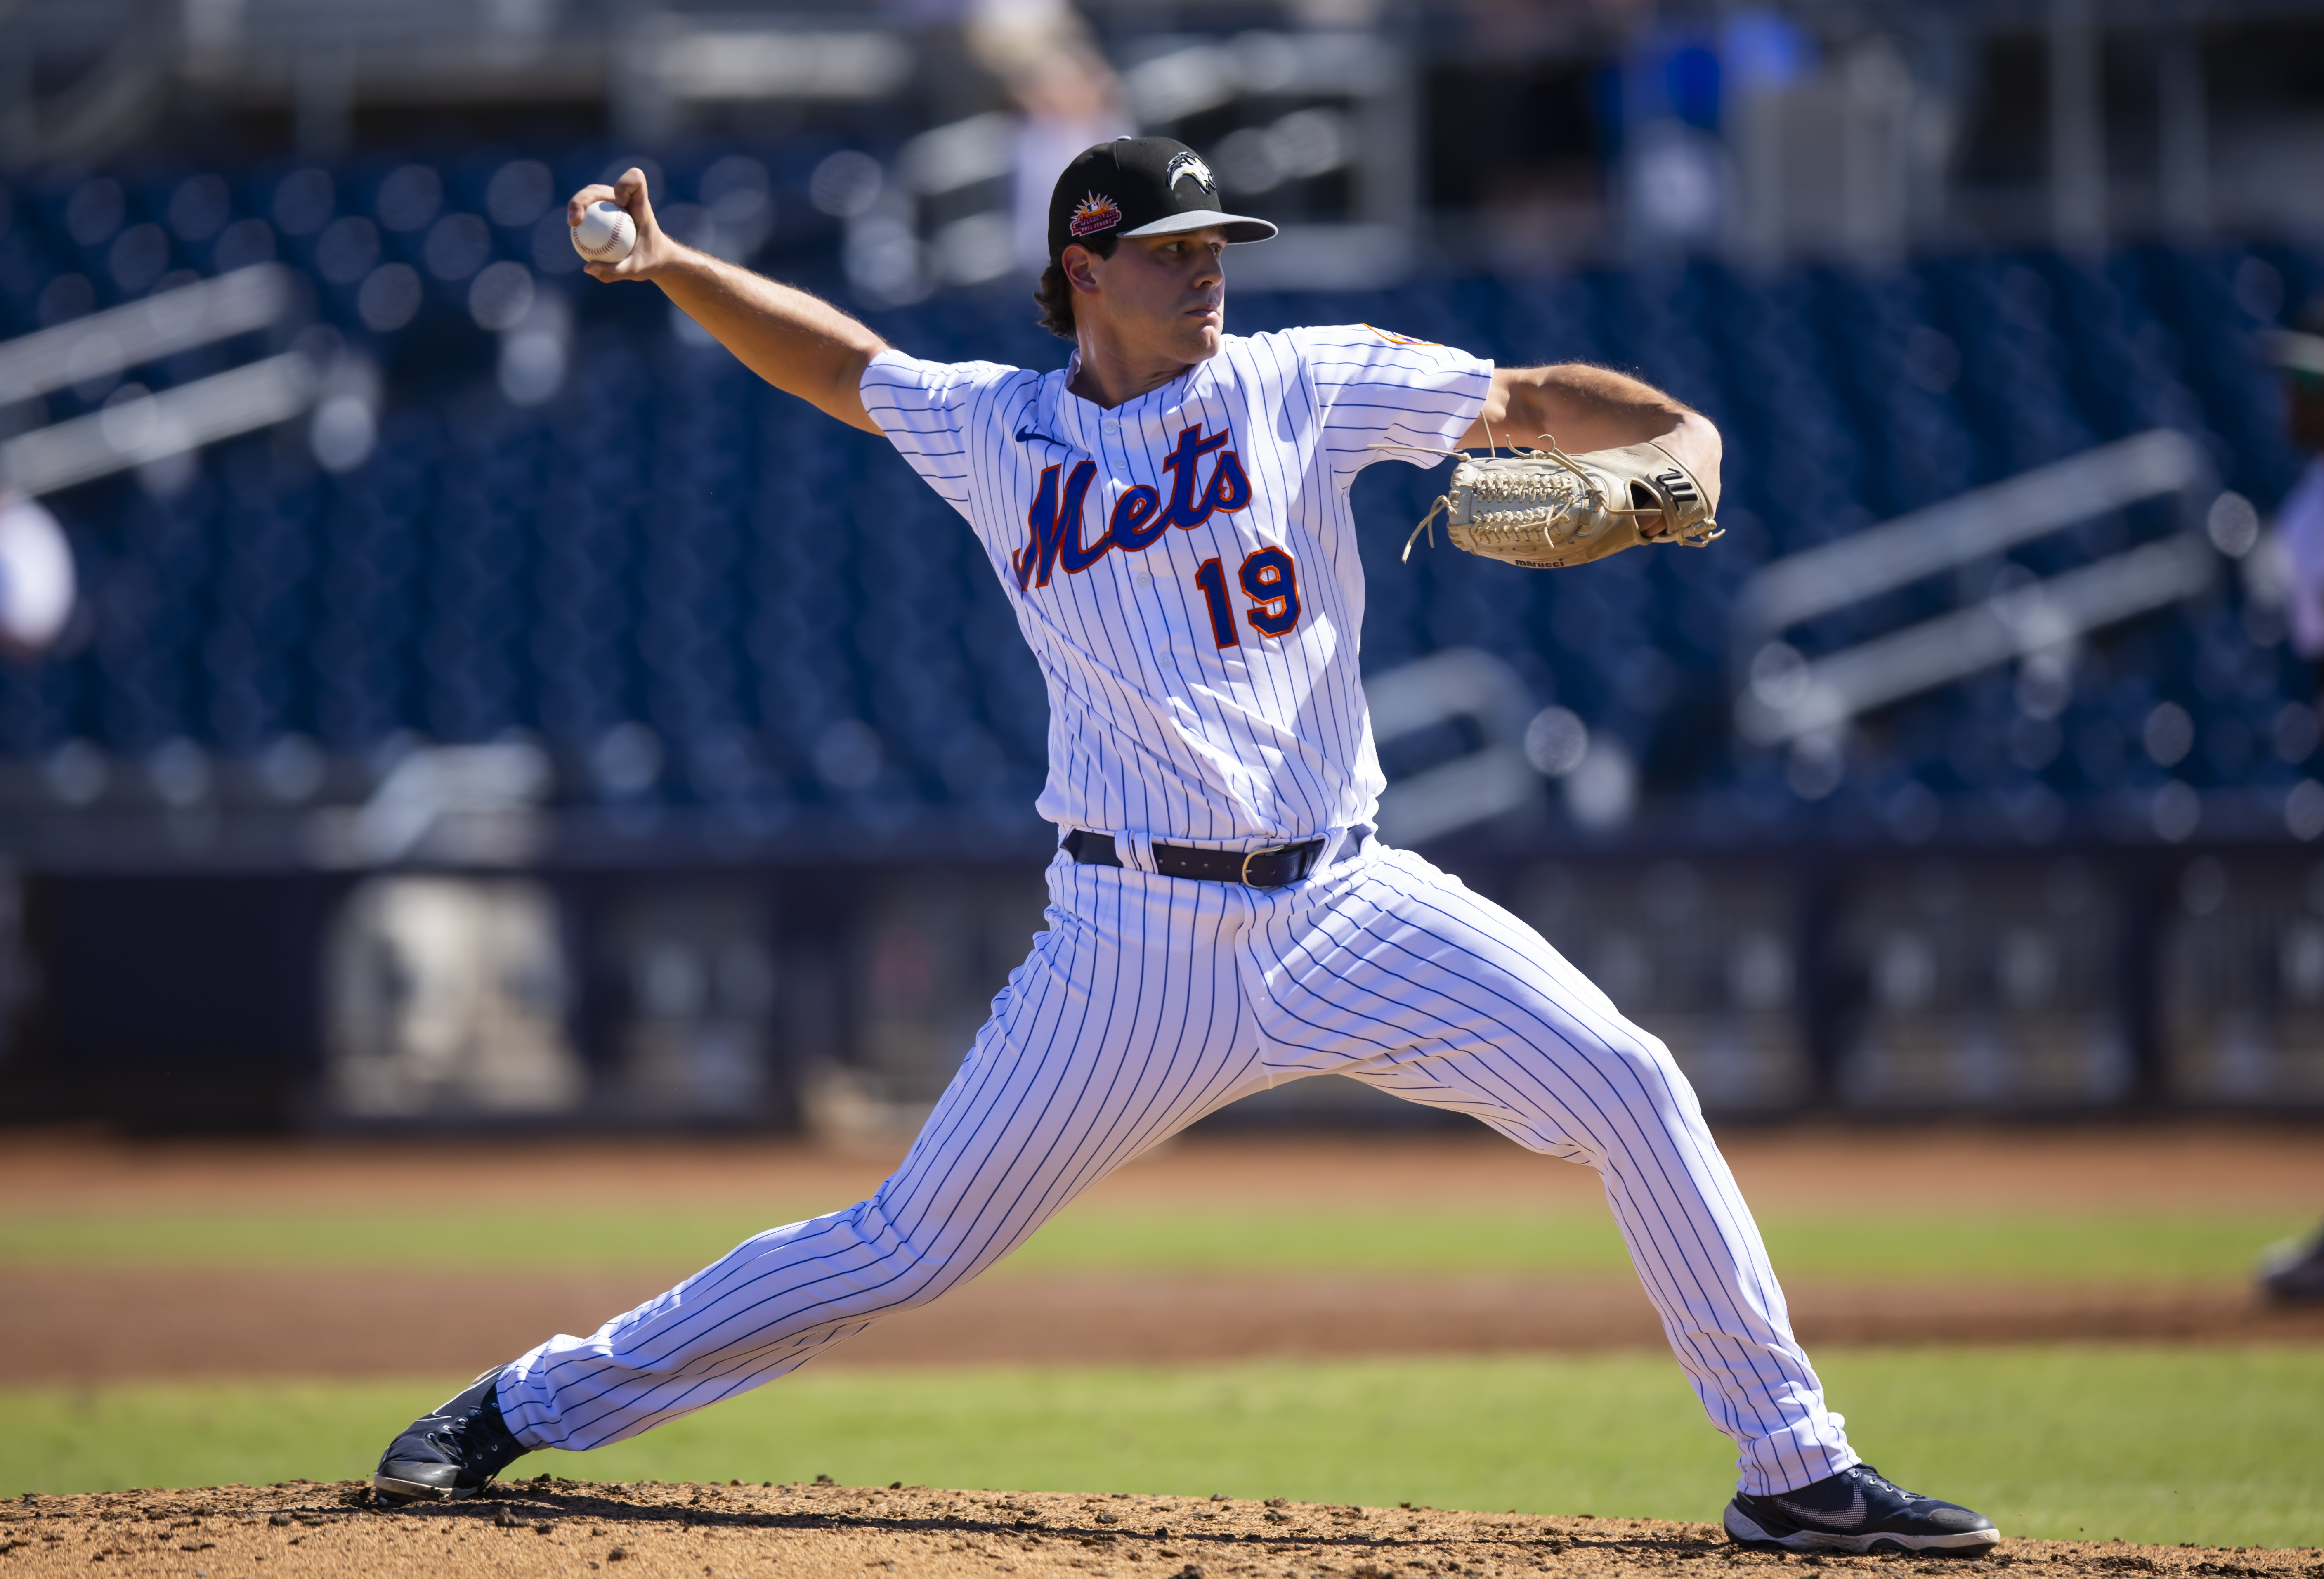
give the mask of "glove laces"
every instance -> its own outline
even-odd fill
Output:
[[[1553,478],[1498,472],[1489,465],[1503,447],[1495,443],[1488,422],[1488,457],[1480,466],[1480,476],[1470,484],[1471,492],[1493,504],[1534,509],[1548,502],[1560,492]],[[1511,458],[1548,461],[1577,480],[1591,509],[1605,515],[1655,515],[1668,521],[1667,512],[1658,503],[1650,509],[1613,503],[1594,475],[1558,446],[1552,434],[1537,434],[1538,447],[1507,446]],[[1455,507],[1450,494],[1440,494],[1408,537],[1399,561],[1407,563],[1412,547],[1425,533],[1434,548],[1433,524],[1441,513],[1449,520]],[[1378,441],[1367,448],[1469,458],[1465,451]]]

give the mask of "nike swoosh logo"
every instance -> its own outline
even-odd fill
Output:
[[[1019,429],[1014,436],[1019,442],[1037,442],[1048,444],[1061,448],[1066,448],[1060,441],[1047,436],[1028,429]]]
[[[1851,1505],[1846,1510],[1836,1513],[1809,1509],[1779,1496],[1773,1499],[1783,1509],[1802,1523],[1845,1531],[1860,1528],[1867,1520],[1868,1505],[1861,1484],[1851,1484]]]

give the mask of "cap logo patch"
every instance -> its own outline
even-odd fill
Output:
[[[1174,154],[1166,169],[1166,185],[1174,188],[1179,178],[1191,175],[1204,190],[1211,190],[1215,184],[1210,167],[1197,155],[1190,151]]]
[[[1122,217],[1120,208],[1111,198],[1089,191],[1075,208],[1068,225],[1069,233],[1077,237],[1086,237],[1111,229],[1120,224]]]

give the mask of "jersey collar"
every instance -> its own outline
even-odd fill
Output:
[[[1113,408],[1105,409],[1073,392],[1070,386],[1081,365],[1077,348],[1064,369],[1045,380],[1035,408],[1036,421],[1030,425],[1040,435],[1077,448],[1093,451],[1108,419],[1124,424],[1144,421],[1194,397],[1196,381],[1220,358],[1217,355],[1189,368],[1185,374]]]

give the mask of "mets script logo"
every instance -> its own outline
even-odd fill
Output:
[[[1085,498],[1097,469],[1093,460],[1078,463],[1060,486],[1058,465],[1044,469],[1028,518],[1028,540],[1010,559],[1019,589],[1048,586],[1054,568],[1061,565],[1067,574],[1081,574],[1115,548],[1130,554],[1148,549],[1172,526],[1189,531],[1204,523],[1215,512],[1238,512],[1250,503],[1253,491],[1236,451],[1225,448],[1231,440],[1231,429],[1204,438],[1198,425],[1181,430],[1173,451],[1162,459],[1162,468],[1171,475],[1171,494],[1167,503],[1154,485],[1140,484],[1126,491],[1116,502],[1104,532],[1092,543],[1081,541]],[[1218,451],[1206,483],[1197,494],[1197,461]]]
[[[1166,168],[1166,187],[1174,188],[1180,177],[1191,175],[1204,190],[1213,189],[1214,181],[1211,170],[1199,156],[1189,151],[1174,155]]]
[[[1102,194],[1088,192],[1075,208],[1068,226],[1070,233],[1076,237],[1089,236],[1112,228],[1121,221],[1121,212],[1113,199]]]

